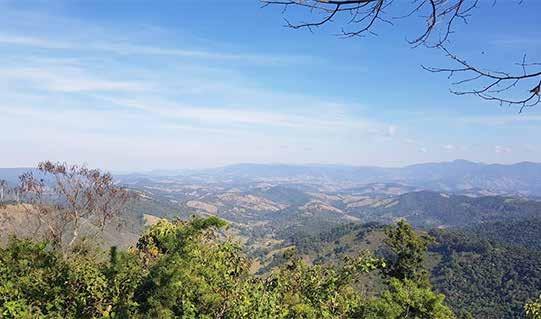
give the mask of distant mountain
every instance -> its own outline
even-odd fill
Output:
[[[398,179],[406,182],[431,189],[439,189],[451,191],[473,189],[477,188],[499,192],[512,193],[527,195],[541,195],[541,164],[528,162],[523,162],[510,165],[496,164],[487,164],[475,163],[461,160],[451,162],[413,165],[401,169],[398,175]]]
[[[342,183],[350,186],[374,183],[384,183],[395,182],[431,190],[458,192],[477,191],[481,190],[495,194],[516,194],[528,196],[541,196],[541,163],[523,162],[509,165],[476,163],[464,160],[457,160],[450,162],[417,164],[399,168],[363,167],[339,165],[297,165],[275,164],[239,164],[213,169],[194,171],[186,174],[186,176],[204,176],[227,180],[275,180],[329,183]]]
[[[429,191],[418,191],[404,194],[371,202],[364,206],[357,207],[357,214],[350,212],[356,216],[361,216],[366,220],[373,220],[383,222],[390,222],[404,218],[416,226],[431,227],[460,227],[477,224],[500,221],[513,221],[530,218],[539,218],[541,214],[541,201],[499,196],[472,197],[461,195],[455,195]]]
[[[396,183],[413,188],[458,193],[476,196],[483,195],[502,195],[541,196],[541,163],[523,162],[509,165],[499,164],[487,164],[461,160],[456,160],[451,162],[429,163],[418,164],[396,168],[389,168],[365,166],[330,165],[251,164],[236,164],[218,168],[198,170],[157,170],[146,172],[115,175],[120,181],[129,184],[136,184],[154,182],[161,182],[173,179],[180,182],[221,183],[242,183],[271,181],[275,182],[279,181],[306,186],[313,184],[324,185],[330,188],[337,189],[352,188],[368,184],[381,183]],[[5,179],[11,182],[16,182],[21,173],[29,168],[0,168],[0,179]]]
[[[237,164],[219,168],[204,170],[194,174],[203,174],[225,178],[239,178],[253,180],[269,179],[278,180],[293,180],[337,182],[373,182],[378,181],[386,176],[388,169],[376,167],[360,167],[341,165],[300,165],[278,164]]]

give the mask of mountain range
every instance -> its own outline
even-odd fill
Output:
[[[486,195],[507,194],[530,196],[541,196],[541,163],[523,162],[512,164],[487,164],[462,160],[456,160],[448,162],[417,164],[403,167],[391,168],[360,166],[332,165],[299,165],[277,164],[237,164],[218,168],[199,170],[167,171],[153,171],[146,173],[123,174],[118,176],[123,181],[131,182],[143,178],[154,179],[174,176],[189,181],[241,182],[254,181],[282,181],[291,183],[296,182],[307,184],[314,183],[337,187],[351,187],[373,183],[397,183],[429,190],[466,193],[484,191]]]
[[[332,186],[337,184],[353,186],[374,183],[388,183],[392,182],[434,190],[467,192],[469,190],[484,190],[488,192],[541,196],[541,163],[523,162],[512,164],[487,164],[462,160],[455,160],[450,162],[426,163],[394,168],[363,166],[329,165],[249,164],[236,164],[217,168],[194,170],[157,170],[141,173],[115,174],[121,181],[130,182],[146,178],[152,180],[173,177],[196,181],[238,182],[247,181],[262,181],[266,180],[311,183],[327,183]],[[30,169],[28,168],[0,168],[0,178],[12,183],[16,183],[20,174]]]

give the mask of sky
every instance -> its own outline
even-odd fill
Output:
[[[407,41],[420,33],[423,20],[414,18],[377,24],[374,36],[346,39],[335,36],[340,26],[330,25],[311,31],[285,28],[281,8],[262,8],[257,0],[107,1],[0,1],[0,167],[27,167],[43,160],[63,161],[119,171],[213,167],[242,162],[303,164],[308,163],[390,166],[401,166],[415,163],[463,159],[492,163],[541,162],[541,106],[523,112],[469,96],[456,96],[449,93],[451,81],[444,75],[423,71],[420,65],[449,66],[450,62],[437,50],[411,47]],[[532,58],[541,56],[541,35],[537,14],[541,8],[541,2],[529,1],[521,5],[512,0],[500,1],[494,6],[487,0],[473,14],[468,24],[458,24],[452,39],[453,51],[490,67],[513,69],[525,53]],[[294,21],[309,20],[309,15],[290,10],[285,12],[287,18]]]

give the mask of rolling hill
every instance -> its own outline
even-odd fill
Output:
[[[395,168],[337,165],[298,165],[276,164],[237,164],[219,168],[199,170],[156,171],[145,174],[135,174],[119,175],[118,178],[126,182],[132,182],[138,179],[149,178],[158,180],[167,177],[173,177],[178,180],[191,181],[205,181],[237,183],[260,181],[266,181],[311,184],[324,184],[330,187],[345,188],[374,183],[398,183],[428,190],[475,194],[479,192],[496,195],[509,194],[528,196],[541,196],[541,163],[523,162],[509,165],[479,163],[463,160],[456,160],[448,162],[416,164],[408,166]]]

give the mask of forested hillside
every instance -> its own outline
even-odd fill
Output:
[[[539,234],[532,231],[539,225],[534,221],[521,221],[514,223],[490,223],[474,228],[447,230],[431,230],[426,234],[434,238],[428,249],[430,253],[425,265],[430,271],[430,279],[436,290],[447,296],[447,302],[459,318],[519,318],[524,316],[524,303],[537,297],[541,291],[541,252],[537,249]],[[376,251],[376,255],[385,256],[388,252],[384,244],[384,231],[387,226],[380,224],[373,223],[361,225],[356,224],[341,226],[317,235],[298,234],[289,237],[285,245],[296,247],[298,252],[314,264],[339,263],[344,256],[353,255],[364,250]],[[519,236],[525,228],[524,239]],[[281,263],[279,257],[273,265]],[[531,226],[523,228],[526,222]]]
[[[469,312],[475,318],[513,318],[520,317],[523,313],[523,306],[525,302],[538,296],[541,291],[541,252],[535,249],[531,250],[490,241],[482,236],[476,237],[460,231],[440,231],[432,232],[437,242],[431,247],[431,251],[440,255],[441,260],[432,270],[432,281],[437,290],[447,296],[449,303],[458,315]],[[520,232],[521,228],[515,228],[515,232]]]
[[[405,218],[417,226],[432,227],[461,227],[476,224],[498,221],[509,222],[539,217],[541,210],[541,202],[536,200],[529,200],[522,198],[518,198],[498,196],[487,196],[473,197],[460,195],[440,193],[431,191],[421,191],[408,193],[385,199],[368,206],[358,208],[358,214],[366,219],[372,219],[386,222],[390,222],[397,218]]]
[[[514,247],[522,247],[531,250],[541,251],[541,219],[537,218],[535,219],[526,219],[513,222],[502,222],[490,223],[490,225],[477,225],[467,229],[466,231],[469,230],[468,234],[476,235],[480,238],[482,238],[499,243],[499,244]]]

